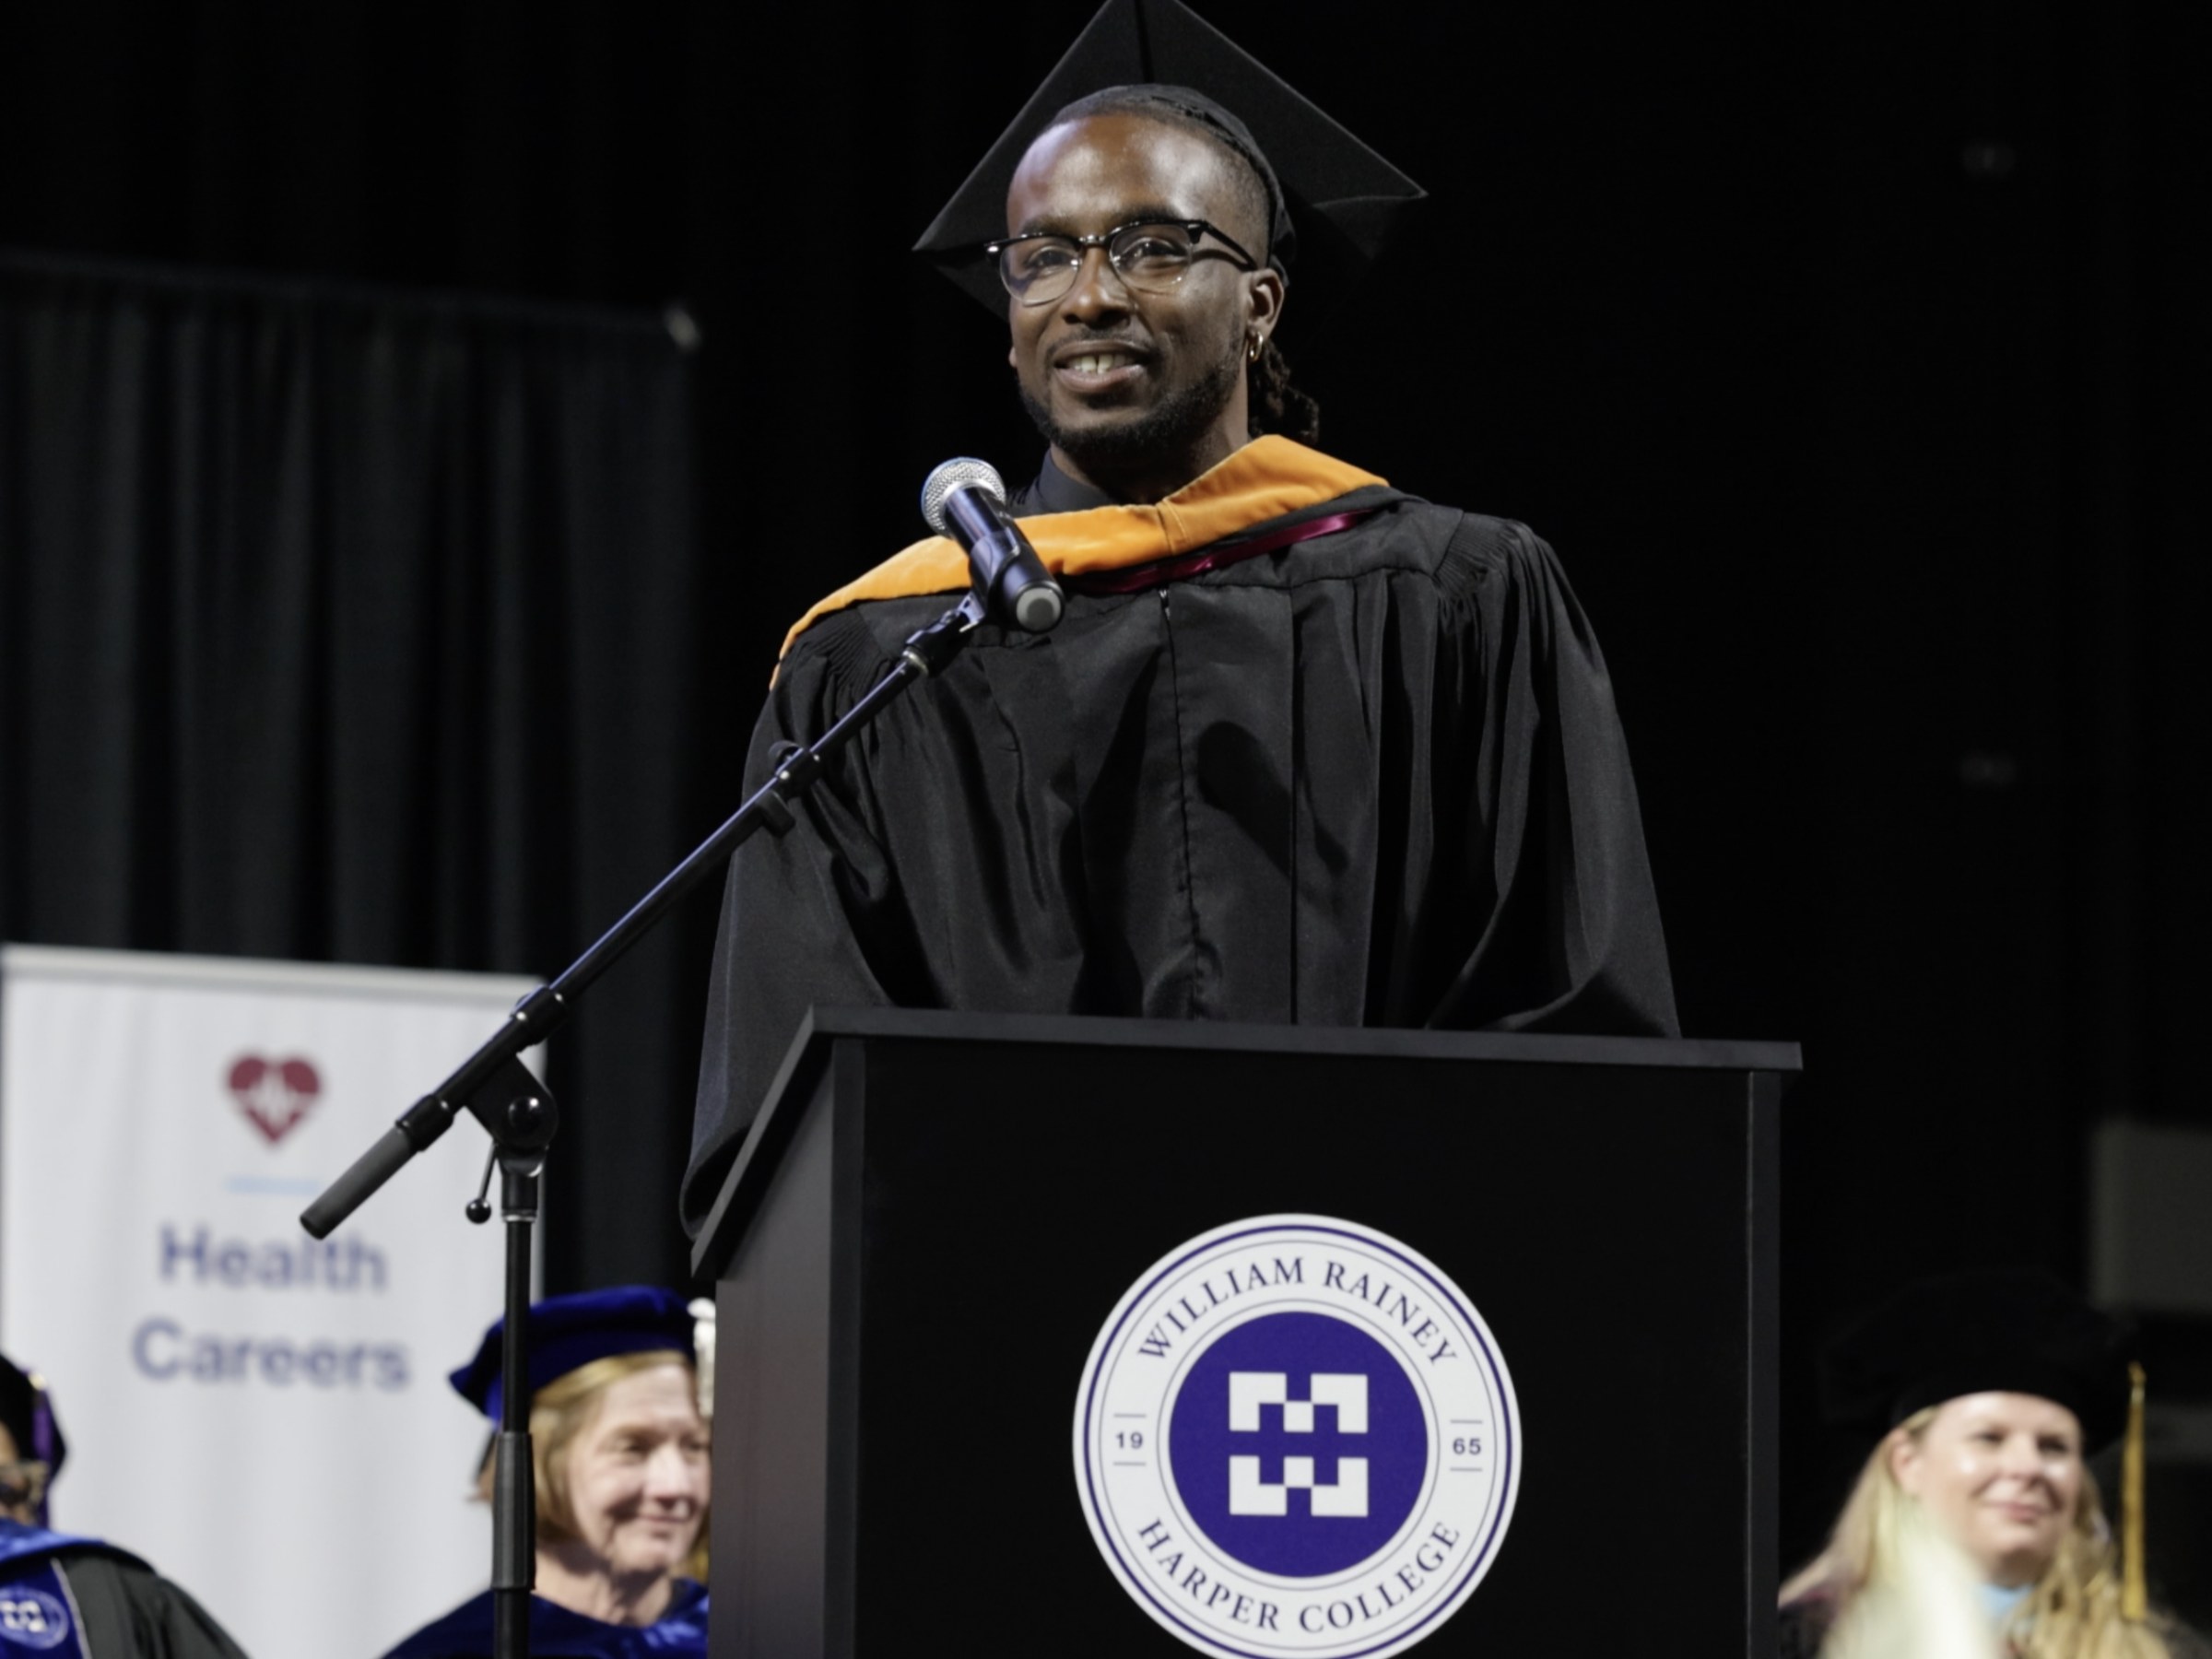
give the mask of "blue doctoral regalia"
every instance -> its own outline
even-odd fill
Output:
[[[530,1650],[534,1659],[704,1659],[707,1654],[708,1591],[693,1581],[678,1580],[669,1609],[651,1627],[621,1627],[587,1618],[534,1595],[530,1603]],[[487,1591],[401,1642],[384,1659],[488,1659],[493,1651],[493,1596]]]
[[[86,1653],[84,1635],[72,1614],[73,1600],[55,1564],[58,1555],[100,1555],[143,1570],[144,1562],[97,1539],[66,1535],[0,1517],[0,1656],[37,1653],[43,1659],[81,1659]]]

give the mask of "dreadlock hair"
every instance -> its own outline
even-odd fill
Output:
[[[1248,371],[1248,427],[1253,437],[1273,432],[1310,445],[1318,441],[1320,410],[1316,399],[1290,382],[1290,368],[1280,348],[1270,336],[1263,345],[1259,355]]]
[[[1063,107],[1053,119],[1054,126],[1101,115],[1129,113],[1198,134],[1238,158],[1243,165],[1236,170],[1241,209],[1248,219],[1262,226],[1264,238],[1270,242],[1279,206],[1272,171],[1243,137],[1196,108],[1148,86],[1107,87]],[[1317,400],[1290,382],[1290,366],[1271,336],[1247,371],[1249,434],[1255,437],[1273,432],[1309,444],[1318,439],[1320,414]],[[1259,254],[1263,264],[1272,263],[1272,246],[1263,245]]]

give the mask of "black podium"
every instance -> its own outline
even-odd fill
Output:
[[[1163,1581],[1156,1614],[1117,1577],[1078,1493],[1081,1393],[1102,1331],[1146,1274],[1189,1242],[1253,1218],[1334,1218],[1400,1241],[1450,1277],[1493,1337],[1518,1402],[1516,1496],[1479,1582],[1417,1641],[1422,1659],[1628,1649],[1771,1657],[1774,1595],[1777,1111],[1795,1045],[1259,1027],[818,1009],[798,1034],[755,1132],[724,1187],[694,1260],[718,1279],[712,1652],[755,1659],[882,1659],[933,1651],[1130,1659],[1192,1653],[1171,1627],[1213,1590]],[[1323,1627],[1338,1605],[1280,1608],[1228,1610]]]

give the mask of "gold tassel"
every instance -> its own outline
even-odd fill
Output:
[[[2148,1616],[2145,1557],[2145,1373],[2141,1364],[2130,1362],[2131,1397],[2123,1456],[2122,1481],[2122,1541],[2123,1561],[2122,1613],[2124,1619],[2139,1623]]]

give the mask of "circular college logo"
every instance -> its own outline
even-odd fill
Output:
[[[1073,1445],[1078,1490],[1094,1539],[1124,1588],[1159,1623],[1198,1650],[1230,1659],[1383,1659],[1430,1636],[1465,1602],[1496,1558],[1513,1509],[1523,1452],[1517,1408],[1505,1361],[1474,1306],[1451,1278],[1414,1250],[1373,1230],[1327,1217],[1276,1216],[1231,1223],[1171,1252],[1129,1289],[1096,1340],[1077,1395]]]
[[[29,1650],[41,1652],[52,1649],[71,1639],[72,1625],[67,1609],[59,1599],[40,1590],[18,1584],[0,1586],[0,1651]]]

